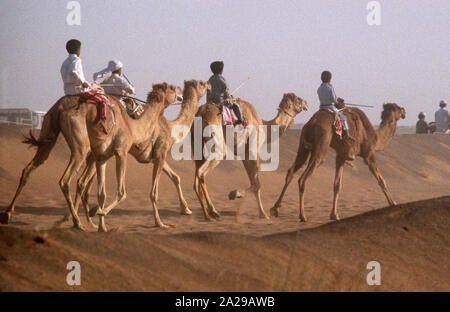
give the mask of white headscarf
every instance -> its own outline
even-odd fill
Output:
[[[107,68],[104,69],[98,72],[94,73],[93,77],[93,81],[96,82],[97,82],[97,78],[98,79],[104,78],[105,79],[111,75],[112,73],[113,72],[123,67],[123,63],[118,60],[113,60],[109,62]]]

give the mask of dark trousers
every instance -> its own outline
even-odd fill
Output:
[[[239,105],[237,105],[234,103],[233,102],[232,109],[236,115],[238,119],[238,121],[242,123],[243,122],[240,110],[238,106]]]

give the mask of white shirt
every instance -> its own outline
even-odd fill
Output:
[[[448,129],[449,119],[449,115],[447,110],[443,108],[440,108],[435,114],[436,132],[443,132],[445,133]]]
[[[113,94],[117,95],[122,94],[122,90],[128,93],[129,94],[134,94],[135,90],[133,86],[129,84],[127,80],[124,77],[120,76],[116,73],[114,73],[108,78],[103,81],[102,84],[110,84],[115,86],[104,86],[103,88],[106,94]]]
[[[65,60],[62,65],[60,70],[62,79],[64,84],[64,93],[67,95],[72,95],[81,93],[86,91],[80,85],[84,82],[86,82],[86,80],[83,72],[81,59],[75,54],[70,54]]]

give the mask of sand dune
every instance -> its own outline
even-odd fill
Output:
[[[162,219],[176,227],[166,230],[155,228],[149,197],[152,166],[139,164],[130,158],[127,173],[127,200],[109,214],[105,221],[111,232],[106,234],[80,233],[71,229],[69,222],[56,230],[52,225],[68,211],[57,183],[67,163],[69,153],[62,136],[47,162],[34,173],[24,190],[10,225],[0,227],[0,290],[71,290],[65,283],[66,263],[76,259],[82,264],[83,282],[76,290],[226,290],[289,291],[316,290],[450,290],[449,232],[450,198],[450,135],[396,135],[386,150],[378,153],[379,167],[399,206],[385,209],[386,201],[375,180],[361,160],[354,161],[354,167],[345,167],[342,195],[339,204],[340,216],[347,219],[337,222],[329,222],[334,171],[334,152],[330,150],[326,160],[307,184],[306,211],[309,222],[305,224],[298,223],[298,192],[296,182],[288,190],[278,219],[258,220],[257,206],[253,196],[235,201],[227,201],[229,190],[248,188],[248,180],[240,162],[225,161],[207,179],[212,199],[223,216],[219,222],[204,223],[200,206],[193,191],[193,165],[191,161],[169,162],[182,178],[182,189],[194,215],[180,216],[175,189],[167,177],[161,179],[159,207]],[[19,142],[25,129],[0,127],[0,209],[4,209],[12,198],[22,169],[33,156],[34,150]],[[281,189],[286,171],[294,160],[298,146],[299,130],[291,130],[280,140],[281,158],[278,171],[261,173],[265,210],[272,206]],[[366,285],[366,264],[373,259],[382,264],[382,286],[373,288]],[[113,200],[115,185],[114,164],[110,163],[107,175],[108,200]],[[36,243],[33,238],[44,235],[44,243]],[[94,186],[90,199],[93,206],[96,199]]]

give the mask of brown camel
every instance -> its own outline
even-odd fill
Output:
[[[381,115],[382,122],[376,131],[362,110],[355,108],[346,108],[344,112],[348,120],[351,134],[355,139],[353,145],[345,144],[334,132],[334,114],[324,110],[319,110],[304,126],[301,133],[300,142],[296,160],[287,173],[283,189],[277,201],[270,211],[272,216],[278,216],[280,206],[285,192],[295,173],[309,160],[307,167],[298,180],[299,189],[300,209],[299,217],[302,222],[307,221],[304,211],[304,194],[306,181],[312,175],[314,171],[323,161],[330,145],[336,152],[336,172],[335,176],[333,205],[330,217],[331,220],[340,220],[337,211],[337,203],[341,187],[344,164],[349,157],[349,149],[352,148],[358,156],[362,157],[377,180],[390,205],[396,205],[387,188],[386,184],[377,167],[374,152],[385,149],[395,132],[398,119],[405,118],[405,109],[394,103],[383,104],[383,111]]]
[[[233,199],[237,197],[241,197],[248,191],[253,192],[257,201],[261,218],[268,218],[264,210],[261,200],[260,190],[261,186],[259,181],[260,161],[259,153],[263,135],[257,126],[261,125],[272,126],[279,126],[280,136],[292,125],[295,116],[303,110],[307,110],[307,102],[292,93],[286,93],[283,97],[279,105],[277,117],[269,121],[263,121],[253,106],[249,103],[240,99],[237,99],[243,117],[246,118],[249,126],[256,126],[258,139],[257,148],[258,152],[258,156],[255,161],[248,157],[249,153],[249,141],[245,141],[246,156],[242,161],[248,175],[251,185],[246,191],[234,191],[230,192],[229,198]],[[209,221],[221,217],[215,208],[208,193],[206,185],[206,175],[214,168],[221,163],[223,159],[217,160],[206,160],[203,156],[201,160],[195,160],[195,172],[194,189],[197,195],[204,213],[205,219]],[[226,129],[222,124],[222,115],[218,106],[214,104],[205,104],[198,109],[197,116],[202,118],[202,130],[211,125],[215,125],[217,129],[222,131],[223,145],[226,145]],[[204,137],[202,140],[202,148],[206,143],[211,137]],[[234,150],[236,151],[237,140],[235,138],[234,143]],[[195,131],[192,127],[191,132],[193,136]],[[191,141],[194,145],[195,139]],[[269,135],[271,130],[267,130]]]
[[[86,128],[86,102],[80,102],[80,96],[64,96],[54,104],[45,116],[39,138],[40,139],[36,139],[31,132],[29,137],[23,142],[38,147],[34,157],[27,166],[23,169],[21,179],[13,199],[6,211],[0,214],[0,222],[5,224],[9,222],[19,196],[29,177],[32,172],[45,162],[54,146],[60,132],[62,132],[71,152],[69,163],[62,176],[59,183],[70,210],[74,205],[69,190],[70,182],[86,159],[87,163],[86,168],[93,169],[95,175],[95,162],[92,154],[90,154],[90,148],[88,136]],[[93,179],[89,179],[88,183],[81,184],[82,178],[81,176],[77,184],[77,193],[81,193],[83,188],[83,196],[81,197],[86,213],[88,224],[96,228],[89,215],[88,194]],[[164,169],[164,172],[170,176],[178,190],[180,187],[172,177],[169,170]],[[179,193],[180,205],[185,205],[185,201],[181,193]],[[108,100],[117,104],[116,98],[108,95]],[[68,220],[69,214],[60,221]],[[78,207],[77,200],[78,196],[75,201],[75,206]],[[172,104],[165,102],[166,106]],[[73,222],[79,224],[79,220]],[[144,107],[148,107],[148,102]]]
[[[90,215],[99,214],[99,231],[106,231],[104,217],[117,205],[126,198],[124,181],[126,162],[126,154],[131,153],[139,163],[153,163],[153,182],[150,197],[154,211],[155,224],[159,227],[167,227],[160,218],[157,206],[159,180],[162,171],[165,171],[177,186],[180,197],[181,213],[186,214],[191,214],[186,202],[183,197],[180,184],[180,178],[170,167],[166,162],[167,154],[174,142],[183,138],[178,136],[172,136],[172,130],[177,126],[183,125],[189,128],[194,118],[200,100],[212,86],[206,81],[189,80],[184,83],[182,108],[176,120],[168,121],[162,114],[162,109],[151,122],[146,122],[140,127],[123,127],[120,118],[116,118],[116,135],[110,138],[97,138],[104,135],[89,121],[89,114],[87,124],[92,150],[96,160],[97,175],[99,188],[99,206],[90,211]],[[106,195],[105,190],[105,164],[107,159],[115,155],[117,159],[117,171],[118,187],[116,200],[104,209]],[[87,186],[95,170],[87,169],[81,184]],[[149,109],[147,109],[138,121],[142,120]],[[76,195],[84,196],[83,186],[81,193]],[[119,144],[115,143],[120,140]]]

